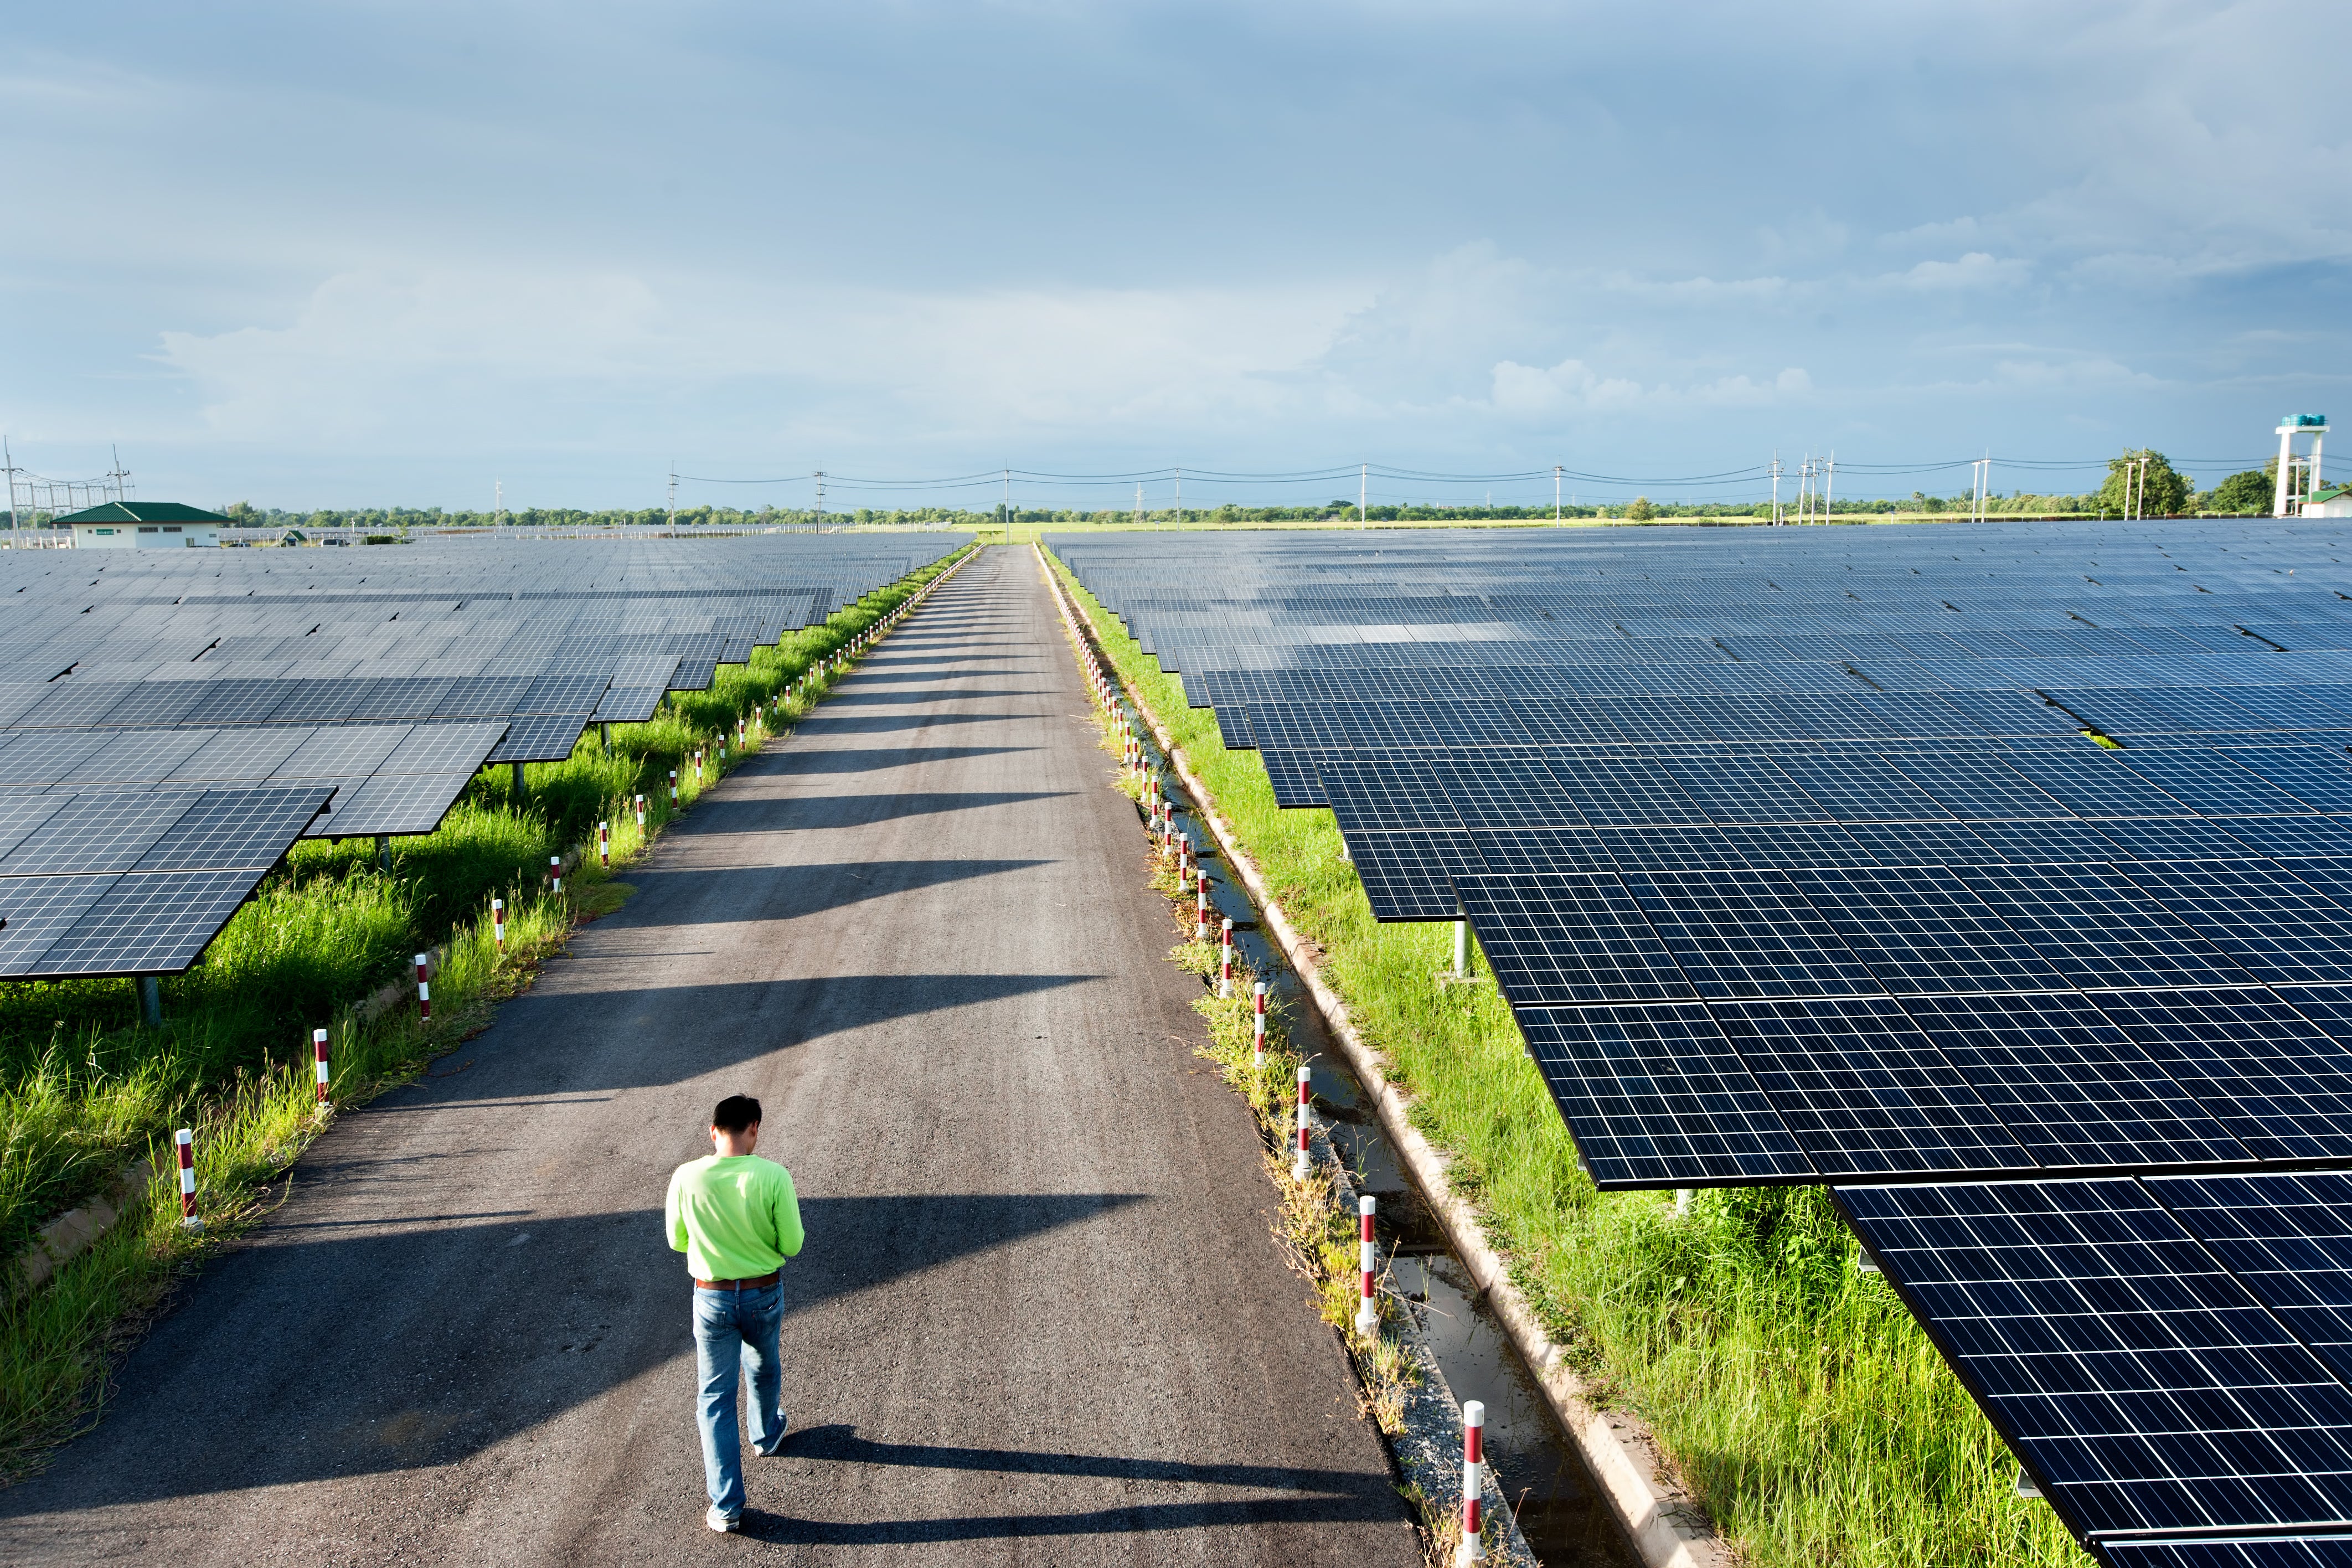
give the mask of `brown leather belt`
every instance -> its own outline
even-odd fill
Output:
[[[772,1271],[768,1275],[761,1278],[724,1280],[706,1280],[698,1279],[693,1282],[698,1289],[711,1290],[734,1290],[761,1289],[776,1284],[780,1278],[780,1271]]]

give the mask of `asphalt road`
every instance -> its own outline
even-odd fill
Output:
[[[300,1163],[291,1201],[202,1279],[128,1361],[101,1426],[0,1500],[0,1561],[201,1564],[564,1563],[1414,1564],[1419,1558],[1376,1436],[1358,1416],[1344,1356],[1266,1235],[1272,1197],[1244,1110],[1192,1058],[1195,983],[1163,962],[1174,936],[1163,902],[1142,888],[1141,837],[1087,720],[1084,692],[1031,552],[998,548],[966,568],[800,728],[707,796],[631,879],[642,890],[425,1080],[345,1117]],[[810,1239],[787,1273],[783,1353],[793,1436],[778,1459],[750,1461],[745,1535],[722,1539],[703,1528],[686,1270],[660,1237],[659,1202],[671,1168],[706,1152],[709,1107],[740,1090],[767,1106],[762,1149],[794,1171]]]

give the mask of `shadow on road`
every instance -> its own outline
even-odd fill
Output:
[[[614,929],[642,929],[762,920],[787,920],[839,909],[874,899],[1053,864],[1044,860],[877,861],[853,865],[793,865],[787,879],[779,880],[775,868],[755,866],[632,872],[631,879],[644,896],[675,888],[681,897],[648,901],[639,920],[616,921]],[[598,948],[585,942],[578,949],[583,956],[594,956]],[[869,819],[848,816],[844,823]],[[756,831],[749,826],[730,831]]]
[[[493,1095],[508,1073],[517,1074],[519,1092],[569,1094],[682,1082],[840,1032],[1108,979],[1097,973],[991,974],[933,973],[792,978],[676,986],[633,984],[624,973],[614,975],[615,989],[582,989],[541,996],[532,1026],[554,1038],[585,1038],[612,1023],[639,1035],[629,1050],[576,1054],[551,1068],[531,1053],[530,1042],[515,1038],[518,1055],[504,1058],[496,1030],[479,1043],[480,1063],[465,1087],[472,1097]],[[583,944],[582,958],[626,958],[625,942],[592,952]],[[674,1027],[681,1015],[698,1020],[690,1031]],[[671,928],[642,927],[632,934],[658,934]]]
[[[741,794],[707,799],[698,805],[694,824],[697,833],[753,833],[854,826],[914,816],[1022,804],[1061,796],[1071,792],[913,792],[846,795],[759,796]],[[632,871],[631,880],[643,884],[648,876]]]
[[[1033,752],[1038,748],[1024,746],[898,747],[828,750],[795,747],[765,755],[745,771],[778,774],[792,774],[869,772],[884,768]]]
[[[905,729],[946,729],[952,724],[1007,724],[1014,720],[1045,720],[1042,712],[915,712],[890,720],[879,717],[833,716],[833,704],[816,709],[816,718],[800,721],[800,732],[807,736],[889,736]]]
[[[910,1468],[1070,1478],[1172,1487],[1227,1487],[1281,1492],[1283,1497],[1153,1503],[1056,1514],[1013,1514],[859,1521],[806,1520],[755,1510],[745,1512],[743,1531],[754,1539],[779,1543],[835,1544],[915,1544],[981,1539],[1127,1532],[1258,1523],[1384,1521],[1397,1517],[1394,1491],[1384,1475],[1237,1464],[1195,1465],[1143,1458],[887,1443],[860,1437],[849,1425],[816,1426],[788,1439],[783,1451],[787,1458]]]
[[[6,1523],[56,1512],[453,1464],[527,1432],[657,1368],[674,1369],[679,1431],[688,1432],[692,1350],[684,1260],[666,1247],[658,1208],[625,1213],[448,1226],[449,1215],[383,1217],[370,1235],[316,1221],[267,1226],[206,1279],[205,1310],[175,1313],[125,1363],[107,1424],[69,1449],[72,1460],[0,1494],[0,1557],[8,1556]],[[1093,1193],[803,1197],[807,1246],[785,1272],[784,1362],[791,1366],[794,1316],[1008,1244],[1025,1242],[1148,1200],[1147,1194]],[[366,1314],[348,1310],[357,1295],[368,1299]],[[840,1457],[868,1459],[855,1445]]]

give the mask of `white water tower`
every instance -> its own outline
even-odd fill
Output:
[[[2285,416],[2277,428],[2281,442],[2276,475],[2273,517],[2284,518],[2292,515],[2303,498],[2320,489],[2323,438],[2327,427],[2325,415]],[[2308,454],[2299,455],[2294,450],[2298,437],[2308,437]]]

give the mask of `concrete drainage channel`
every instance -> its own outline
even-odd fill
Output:
[[[1405,1486],[1420,1494],[1431,1521],[1460,1518],[1464,1436],[1458,1394],[1484,1405],[1486,1454],[1480,1489],[1486,1515],[1484,1562],[1559,1568],[1696,1568],[1729,1560],[1716,1542],[1663,1504],[1653,1486],[1655,1464],[1615,1464],[1612,1469],[1640,1468],[1632,1498],[1622,1474],[1603,1484],[1588,1458],[1596,1438],[1573,1436],[1562,1425],[1555,1397],[1528,1369],[1509,1326],[1494,1311],[1476,1269],[1458,1257],[1412,1170],[1433,1157],[1423,1144],[1419,1160],[1401,1155],[1382,1124],[1379,1097],[1368,1093],[1326,1027],[1327,998],[1291,964],[1282,948],[1297,944],[1293,932],[1278,946],[1246,884],[1255,874],[1234,864],[1234,847],[1213,813],[1199,809],[1180,760],[1168,757],[1157,729],[1123,691],[1116,692],[1139,721],[1130,725],[1145,765],[1197,859],[1198,874],[1219,923],[1228,921],[1238,964],[1266,982],[1277,1005],[1294,1019],[1293,1047],[1306,1058],[1314,1110],[1313,1152],[1334,1166],[1333,1199],[1352,1213],[1359,1192],[1377,1201],[1379,1245],[1391,1298],[1402,1307],[1396,1337],[1421,1373],[1389,1446]],[[1041,563],[1085,661],[1108,673],[1111,667],[1041,552]],[[1439,1529],[1437,1545],[1449,1563],[1474,1560],[1457,1554],[1462,1531]]]

